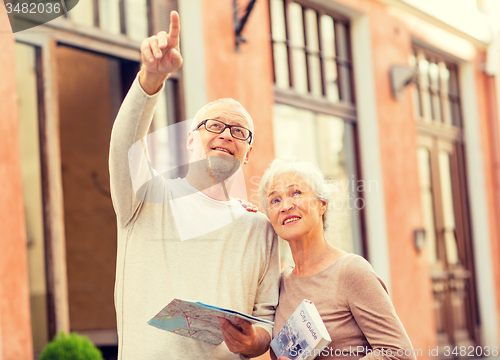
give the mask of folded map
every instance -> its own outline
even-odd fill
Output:
[[[174,299],[156,315],[148,321],[149,325],[184,336],[216,345],[222,343],[223,339],[221,327],[219,320],[225,318],[237,327],[236,318],[240,318],[248,321],[253,324],[257,323],[266,324],[273,326],[273,322],[236,311],[222,308],[188,300]]]

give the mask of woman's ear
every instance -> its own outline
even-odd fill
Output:
[[[322,200],[321,201],[322,205],[321,206],[321,215],[323,215],[326,211],[327,205],[328,205],[326,201]]]

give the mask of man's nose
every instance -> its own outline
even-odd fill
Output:
[[[230,128],[226,127],[223,131],[223,132],[219,134],[219,138],[230,139],[232,140],[232,137]]]

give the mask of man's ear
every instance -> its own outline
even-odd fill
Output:
[[[190,151],[194,150],[193,149],[193,145],[194,139],[193,131],[190,131],[188,134],[186,145],[186,148]]]
[[[244,159],[243,164],[244,165],[248,163],[250,154],[253,148],[250,144],[250,146],[248,150]]]

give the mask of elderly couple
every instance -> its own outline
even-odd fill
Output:
[[[141,46],[142,68],[123,103],[113,127],[110,151],[111,192],[118,223],[118,248],[115,293],[119,341],[119,360],[191,359],[244,359],[259,356],[267,351],[272,339],[304,298],[314,302],[333,340],[319,359],[350,358],[402,358],[395,355],[412,347],[383,284],[366,260],[359,256],[347,253],[329,244],[324,237],[330,201],[322,172],[313,164],[303,161],[275,159],[264,174],[259,191],[262,207],[267,215],[246,210],[231,195],[241,175],[241,165],[247,163],[252,149],[253,124],[250,115],[238,102],[228,99],[219,100],[208,104],[197,113],[187,139],[187,148],[190,152],[189,170],[185,178],[167,179],[153,170],[144,151],[134,151],[134,143],[143,146],[158,98],[168,74],[179,68],[182,62],[179,46],[179,15],[172,11],[170,33],[162,32],[145,40]],[[240,311],[275,322],[273,329],[240,321],[240,329],[221,319],[224,342],[217,346],[150,327],[146,322],[174,298],[193,300]],[[277,235],[289,243],[295,265],[280,272]],[[341,350],[365,349],[355,353]]]

